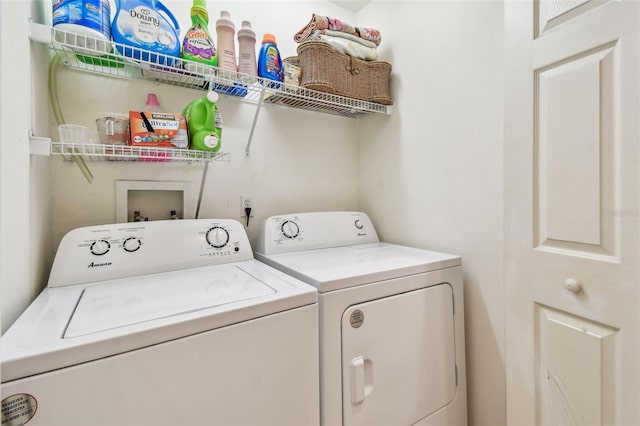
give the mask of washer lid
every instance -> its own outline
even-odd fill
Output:
[[[165,275],[151,275],[120,280],[85,288],[73,313],[63,337],[70,338],[86,335],[153,320],[260,297],[275,293],[275,290],[235,266],[225,265],[217,268],[214,275],[208,270],[201,268],[183,271],[179,278]]]
[[[86,284],[45,288],[24,312],[0,338],[0,358],[2,382],[13,380],[115,355],[244,322],[316,304],[318,297],[316,289],[254,259],[247,261],[98,282]]]
[[[316,287],[321,292],[327,292],[359,285],[457,266],[461,264],[460,256],[386,243],[373,243],[287,253],[271,255],[266,255],[256,252],[256,258],[301,280]]]

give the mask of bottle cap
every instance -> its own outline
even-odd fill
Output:
[[[191,15],[200,15],[208,24],[209,18],[208,13],[206,7],[206,0],[193,0],[193,4],[191,10]]]
[[[250,37],[254,39],[255,41],[256,37],[255,32],[253,31],[251,27],[251,23],[248,21],[242,21],[241,28],[238,32],[238,37]]]
[[[215,103],[218,101],[219,97],[219,95],[214,91],[209,91],[206,96],[210,103]]]
[[[222,10],[220,13],[220,17],[216,22],[216,27],[223,26],[229,27],[235,30],[235,26],[233,22],[231,21],[230,17],[230,13],[227,11]]]
[[[275,35],[269,33],[265,33],[263,36],[262,43],[270,43],[277,44]]]
[[[146,106],[156,107],[159,108],[160,106],[157,97],[155,93],[149,93],[147,97]]]

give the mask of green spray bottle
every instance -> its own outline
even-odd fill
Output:
[[[210,91],[205,97],[197,99],[187,105],[183,112],[183,116],[186,118],[190,144],[190,148],[195,150],[212,151],[219,151],[221,145],[222,123],[221,115],[216,104],[219,98],[216,92]]]

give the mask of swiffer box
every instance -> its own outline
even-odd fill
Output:
[[[129,111],[130,127],[130,142],[132,146],[156,146],[167,147],[188,148],[188,137],[186,119],[181,114],[175,114],[141,111]]]

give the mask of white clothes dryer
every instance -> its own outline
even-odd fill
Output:
[[[181,426],[220,425],[315,425],[319,424],[317,293],[313,287],[255,260],[243,226],[235,220],[201,219],[116,224],[81,228],[69,232],[61,242],[52,267],[48,285],[0,339],[2,425],[54,426],[59,425],[153,425]]]
[[[412,425],[429,426],[462,426],[467,424],[462,266],[459,256],[380,242],[375,229],[368,216],[360,212],[318,212],[314,213],[285,214],[268,218],[263,224],[254,247],[256,258],[317,288],[319,293],[320,357],[320,423],[325,426],[376,426]]]

